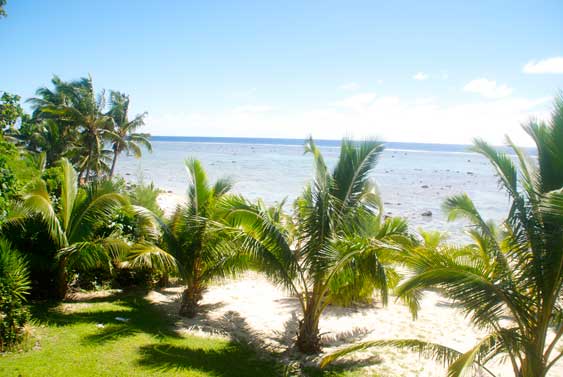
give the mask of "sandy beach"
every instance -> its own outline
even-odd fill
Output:
[[[318,358],[308,359],[288,350],[294,342],[301,313],[297,299],[272,284],[263,275],[249,272],[238,278],[220,281],[214,284],[205,292],[202,302],[202,313],[194,319],[187,319],[177,316],[181,286],[150,292],[148,299],[160,306],[177,321],[178,331],[204,336],[220,336],[248,342],[267,352],[282,353],[290,360],[311,363],[318,362]],[[329,306],[321,318],[320,327],[323,344],[323,355],[355,342],[382,339],[421,339],[445,345],[463,352],[468,350],[482,338],[484,333],[473,327],[464,314],[435,292],[426,292],[418,318],[414,321],[407,307],[391,298],[388,306],[384,307],[378,303],[364,307],[343,307]],[[341,361],[359,363],[366,375],[410,377],[427,377],[445,375],[446,367],[434,361],[421,357],[416,353],[390,348],[380,348],[357,353]],[[172,193],[161,193],[158,198],[159,204],[168,216],[177,205],[185,200],[182,196]],[[500,377],[514,375],[508,364],[499,365],[493,363],[490,368]],[[563,360],[551,369],[549,376],[563,376]]]
[[[170,216],[174,211],[178,205],[185,202],[185,197],[181,195],[175,193],[167,192],[163,192],[158,195],[157,200],[158,205],[164,212],[166,216]]]
[[[287,351],[295,339],[300,311],[297,300],[273,285],[264,277],[255,273],[247,273],[238,279],[221,281],[211,286],[205,294],[202,303],[202,312],[194,319],[185,319],[177,316],[178,302],[182,287],[175,287],[151,292],[148,298],[154,303],[159,305],[175,319],[179,331],[202,336],[223,336],[247,342],[268,352],[281,353],[289,360],[314,363],[319,359],[304,359],[295,352]],[[422,303],[422,307],[417,320],[413,320],[406,307],[392,299],[387,307],[377,304],[367,307],[329,307],[322,316],[320,327],[323,338],[323,353],[329,353],[349,343],[370,340],[412,338],[426,340],[446,345],[461,351],[466,351],[482,338],[483,333],[472,327],[462,313],[436,293],[427,292]],[[444,366],[431,360],[421,357],[416,353],[389,348],[369,350],[352,356],[354,363],[359,363],[366,375],[412,377],[427,377],[445,375]],[[491,369],[500,377],[513,375],[509,365],[492,365]],[[551,370],[550,376],[563,376],[563,361]]]

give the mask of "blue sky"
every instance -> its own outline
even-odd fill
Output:
[[[71,80],[91,73],[97,87],[124,91],[131,95],[134,112],[149,111],[146,130],[159,135],[306,137],[309,133],[318,138],[361,137],[375,136],[392,141],[406,141],[467,143],[476,135],[498,143],[507,132],[525,144],[530,143],[522,136],[518,125],[531,117],[547,117],[553,97],[563,85],[563,1],[540,1],[427,2],[415,1],[197,1],[90,1],[8,0],[8,17],[0,21],[0,90],[18,93],[25,98],[32,96],[37,87],[47,85],[53,73]]]

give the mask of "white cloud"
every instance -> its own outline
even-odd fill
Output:
[[[558,74],[563,74],[563,57],[555,57],[537,61],[533,60],[527,63],[523,68],[523,73],[534,74],[543,74],[547,73]]]
[[[484,78],[480,78],[471,81],[464,86],[463,90],[467,92],[476,93],[486,98],[501,98],[506,97],[511,95],[513,90],[506,85],[500,85],[495,81]]]
[[[376,83],[380,85],[383,84],[384,80],[383,79],[379,79],[375,82],[378,82]]]
[[[425,73],[421,72],[417,72],[413,77],[413,79],[420,81],[421,81],[425,80],[429,78],[429,75]]]
[[[268,112],[273,110],[273,106],[263,105],[243,105],[245,106],[240,106],[235,108],[232,112],[239,113],[259,113]]]
[[[352,109],[356,110],[360,110],[364,108],[370,104],[376,98],[376,94],[372,92],[368,92],[366,93],[362,93],[358,94],[345,98],[342,100],[334,103],[333,105],[340,107]]]
[[[549,116],[551,98],[518,98],[512,97],[492,100],[482,99],[474,103],[466,103],[451,105],[436,98],[405,99],[392,96],[377,96],[373,93],[365,93],[361,95],[345,98],[338,102],[336,107],[334,103],[301,111],[241,112],[226,111],[203,113],[185,113],[153,115],[147,119],[147,131],[157,135],[169,135],[255,137],[304,138],[312,134],[315,138],[338,139],[344,136],[350,136],[358,138],[375,137],[390,141],[449,143],[469,143],[477,136],[496,144],[503,144],[505,134],[509,134],[515,142],[521,145],[531,145],[532,141],[522,130],[520,125],[533,117],[545,119]]]
[[[348,82],[350,83],[346,83],[340,86],[340,89],[348,91],[354,91],[359,89],[360,87],[360,85],[358,83],[354,82]]]

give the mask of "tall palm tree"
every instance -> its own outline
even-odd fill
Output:
[[[232,182],[225,178],[219,179],[213,184],[209,183],[207,176],[200,162],[194,159],[188,159],[185,163],[190,178],[190,182],[187,193],[187,203],[178,206],[164,232],[164,247],[168,253],[175,257],[179,270],[180,276],[184,279],[186,287],[182,294],[180,306],[180,315],[190,317],[197,315],[198,304],[206,287],[212,279],[232,272],[243,265],[237,263],[237,255],[233,248],[221,246],[226,237],[221,231],[221,215],[218,209],[218,203],[220,199],[225,197],[232,188]]]
[[[398,252],[398,241],[408,238],[404,222],[392,219],[381,221],[381,202],[374,183],[369,177],[384,147],[380,142],[368,141],[356,144],[349,140],[342,140],[340,158],[331,174],[318,148],[310,138],[306,145],[306,151],[313,155],[315,163],[315,177],[297,200],[293,216],[283,216],[280,208],[269,209],[260,203],[252,204],[239,197],[232,198],[225,204],[228,208],[226,219],[240,248],[275,282],[285,287],[298,298],[303,313],[296,343],[299,350],[305,353],[316,353],[320,351],[319,320],[326,307],[338,297],[342,298],[344,286],[370,287],[379,291],[383,304],[387,303],[389,285],[394,281],[388,264]]]
[[[108,137],[112,145],[113,157],[109,175],[112,177],[114,173],[116,164],[119,154],[125,151],[128,153],[132,152],[137,159],[142,156],[141,146],[144,146],[148,151],[152,151],[152,147],[149,134],[135,133],[137,129],[144,125],[144,119],[147,114],[146,112],[135,116],[133,120],[129,120],[128,115],[130,99],[128,95],[113,91],[110,94],[110,109],[108,114],[113,120],[113,129],[108,133]]]
[[[51,166],[67,154],[69,149],[75,144],[78,137],[78,130],[75,124],[70,120],[61,118],[58,114],[52,114],[51,110],[69,103],[68,99],[64,96],[65,88],[68,84],[55,75],[51,81],[53,88],[41,87],[36,92],[36,96],[27,100],[31,105],[33,109],[32,118],[31,122],[34,126],[27,136],[28,142],[33,151],[44,151],[47,156],[47,165]]]
[[[474,242],[462,249],[444,246],[436,246],[413,250],[409,263],[414,269],[414,275],[399,286],[399,294],[418,292],[430,288],[436,288],[462,308],[475,325],[488,331],[488,335],[469,350],[460,351],[414,339],[406,340],[378,341],[357,345],[326,358],[325,363],[356,349],[372,346],[395,345],[426,352],[449,363],[448,376],[458,376],[471,367],[478,367],[491,375],[495,374],[485,366],[493,359],[503,357],[509,361],[516,377],[543,377],[563,355],[558,343],[563,334],[563,98],[558,97],[549,123],[532,121],[523,128],[535,142],[537,150],[537,162],[529,157],[507,137],[507,141],[515,157],[500,152],[481,140],[476,140],[472,149],[487,158],[499,177],[500,186],[506,190],[512,204],[500,230],[484,220],[469,197],[464,194],[449,198],[444,205],[451,219],[463,217],[469,221]]]
[[[118,209],[127,204],[126,198],[97,184],[91,184],[82,188],[78,186],[77,174],[68,160],[63,158],[61,165],[63,172],[63,179],[60,198],[54,200],[47,191],[45,182],[39,181],[32,190],[23,196],[23,200],[13,208],[6,221],[9,223],[22,224],[31,217],[39,217],[45,225],[58,250],[57,256],[58,262],[57,290],[60,298],[64,298],[67,291],[67,271],[74,266],[89,266],[99,261],[121,258],[128,246],[122,239],[114,234],[101,234],[97,231],[112,219]]]
[[[109,131],[113,126],[113,119],[109,116],[104,114],[106,103],[105,92],[96,95],[91,77],[69,82],[65,82],[54,76],[53,81],[55,92],[45,88],[40,88],[37,92],[39,96],[30,100],[35,109],[34,114],[42,114],[41,117],[54,119],[67,127],[69,126],[77,131],[77,141],[70,146],[69,155],[79,168],[79,176],[89,180],[91,173],[95,173],[95,177],[100,177],[103,172],[109,171],[110,151],[104,150],[104,142]]]

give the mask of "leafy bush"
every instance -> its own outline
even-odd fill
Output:
[[[8,201],[16,194],[18,185],[16,177],[13,171],[9,165],[9,161],[15,158],[15,148],[14,146],[4,141],[0,141],[0,217],[4,218],[7,211]]]
[[[23,329],[30,317],[29,313],[25,305],[25,297],[29,291],[31,285],[26,263],[19,253],[11,249],[10,244],[4,240],[0,240],[0,352],[8,350],[14,347],[21,339],[23,335]]]

